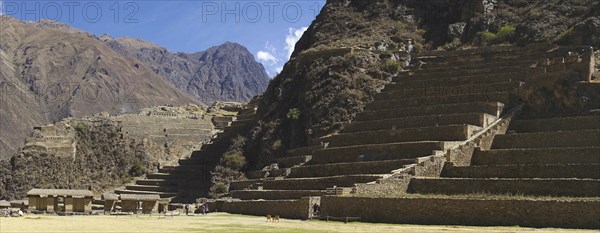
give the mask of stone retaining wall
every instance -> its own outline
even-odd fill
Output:
[[[267,200],[245,201],[223,201],[209,202],[209,208],[211,211],[224,212],[235,214],[240,214],[261,216],[272,215],[278,215],[282,218],[299,219],[307,219],[311,217],[311,208],[314,203],[318,203],[321,197],[306,197],[298,200]]]
[[[340,187],[353,187],[357,183],[366,183],[374,181],[378,179],[378,176],[374,175],[349,175],[345,176],[336,176],[320,178],[312,178],[292,179],[272,180],[268,180],[263,182],[263,187],[266,189],[291,190],[303,189],[308,190],[314,190],[330,188],[335,186]]]
[[[361,217],[361,221],[387,223],[410,224],[420,224],[502,226],[553,227],[576,228],[585,228],[596,229],[600,228],[600,201],[532,200],[499,200],[465,199],[405,198],[340,197],[331,196],[323,196],[321,200],[321,216],[348,217]]]
[[[500,194],[509,194],[518,195],[523,194],[543,196],[557,196],[580,197],[596,197],[600,196],[600,181],[593,179],[519,179],[515,178],[509,179],[468,179],[456,178],[434,179],[417,179],[413,178],[410,182],[408,189],[408,193],[457,195],[468,194],[478,192]]]
[[[331,195],[335,194],[335,190],[284,190],[286,191],[280,190],[271,191],[267,190],[247,190],[245,191],[232,191],[231,194],[232,197],[246,200],[260,200],[258,199],[273,200],[296,199],[309,196],[316,196]]]
[[[443,177],[477,178],[561,178],[581,178],[600,179],[600,170],[597,165],[585,164],[575,164],[551,165],[543,164],[522,166],[524,165],[510,166],[478,166],[454,167],[451,163],[447,163],[444,167],[442,174]]]

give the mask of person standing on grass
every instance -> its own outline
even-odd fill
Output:
[[[187,204],[184,206],[186,217],[189,213],[189,204]]]
[[[318,216],[320,211],[320,207],[316,202],[313,206],[313,212],[315,216]]]

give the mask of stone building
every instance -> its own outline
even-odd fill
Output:
[[[87,190],[78,190],[56,189],[32,189],[27,193],[29,208],[30,211],[39,212],[69,212],[86,213],[88,214],[92,212],[92,205],[93,195],[91,191]]]
[[[105,214],[107,213],[111,213],[115,211],[116,205],[119,199],[119,195],[117,194],[111,193],[107,193],[102,195],[102,200],[104,200],[104,210]]]
[[[124,212],[130,212],[148,214],[158,212],[159,201],[161,200],[160,196],[156,194],[120,194],[121,206],[121,210]]]
[[[5,200],[0,200],[0,209],[7,209],[11,207],[11,206],[10,202],[9,202]]]

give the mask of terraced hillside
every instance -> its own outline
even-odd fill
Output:
[[[345,125],[342,133],[320,139],[315,145],[288,151],[289,157],[275,161],[278,165],[258,171],[247,172],[248,179],[231,183],[229,195],[242,201],[221,203],[221,208],[235,213],[254,214],[276,214],[311,217],[310,205],[320,202],[311,196],[321,196],[322,215],[345,217],[361,217],[364,221],[434,224],[466,224],[577,227],[598,227],[600,214],[591,210],[600,208],[600,176],[599,172],[600,116],[591,111],[599,95],[582,96],[583,90],[598,90],[597,86],[578,88],[589,84],[593,62],[591,48],[565,48],[541,43],[524,48],[505,46],[450,52],[421,53],[413,60],[422,65],[400,74],[350,123]],[[415,213],[396,214],[398,210],[416,208],[429,210]],[[303,214],[287,214],[291,206],[299,206]],[[386,196],[402,196],[401,200],[386,202]],[[534,217],[528,215],[532,208],[541,215]],[[513,203],[523,199],[531,200],[526,204]],[[474,198],[479,201],[476,206],[468,203]],[[441,199],[451,208],[435,202]],[[487,214],[472,214],[484,210]]]
[[[226,151],[232,139],[240,133],[249,131],[249,127],[255,124],[256,120],[254,118],[255,110],[255,101],[252,101],[243,109],[237,115],[236,120],[228,124],[224,131],[212,138],[211,143],[203,144],[200,150],[194,151],[189,158],[183,158],[179,160],[178,165],[161,167],[158,172],[149,174],[143,179],[136,180],[133,184],[126,186],[122,189],[113,190],[118,194],[157,194],[162,198],[168,199],[172,202],[189,203],[193,203],[198,198],[203,197],[207,197],[210,189],[212,176],[211,172],[219,162],[222,156]]]

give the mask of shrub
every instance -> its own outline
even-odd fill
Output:
[[[390,60],[386,60],[382,67],[382,71],[383,70],[386,72],[393,74],[398,73],[402,68],[402,67],[401,63],[396,61]]]
[[[293,108],[289,110],[287,114],[287,118],[293,120],[298,120],[300,118],[301,114],[300,110],[297,108]]]
[[[146,170],[144,166],[141,161],[137,160],[136,160],[132,167],[130,168],[129,173],[130,176],[137,177],[141,176],[146,173]]]
[[[216,197],[223,195],[221,194],[225,194],[228,192],[228,188],[226,184],[219,182],[220,183],[216,183],[211,186],[210,191],[211,196]]]
[[[511,25],[508,25],[501,28],[500,29],[497,33],[487,32],[482,32],[478,33],[482,42],[485,44],[489,45],[505,43],[511,43],[515,41],[516,37],[516,27],[515,27]]]
[[[75,125],[75,129],[78,131],[83,132],[88,130],[89,128],[90,127],[86,124],[82,122],[79,122]]]
[[[245,144],[247,140],[245,137],[238,135],[238,136],[232,139],[231,151],[232,150],[242,150],[245,145]]]
[[[226,153],[223,157],[223,166],[230,168],[234,170],[239,170],[243,168],[246,164],[246,160],[244,156],[241,152],[235,151],[237,152],[230,152]]]
[[[510,42],[514,41],[516,34],[516,27],[511,25],[508,25],[501,28],[496,35],[496,43]]]

